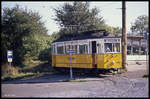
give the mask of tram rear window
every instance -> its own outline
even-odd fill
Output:
[[[106,54],[108,52],[120,52],[120,43],[105,43],[104,45]]]
[[[57,46],[57,54],[64,54],[63,46],[59,46],[58,48]]]
[[[55,54],[55,45],[52,45],[51,48],[52,54]]]

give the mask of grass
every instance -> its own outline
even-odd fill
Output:
[[[9,66],[8,64],[2,65],[2,73],[1,80],[4,81],[10,80],[21,79],[31,79],[39,77],[45,74],[51,74],[53,71],[50,65],[50,64],[47,63],[47,61],[34,61],[26,63],[24,67],[22,68],[15,67],[13,66]]]
[[[40,77],[46,74],[53,74],[51,73],[31,73],[27,72],[29,73],[19,73],[15,75],[7,76],[4,77],[4,76],[1,77],[2,81],[15,80],[19,79],[22,80],[32,79]]]
[[[22,72],[31,72],[35,73],[40,72],[38,73],[47,72],[51,72],[52,70],[52,69],[50,65],[47,61],[33,61],[31,62],[29,63],[31,64],[25,64],[24,68],[21,69]]]
[[[28,76],[29,78],[29,76],[33,76],[35,74],[31,73],[17,73],[19,74],[11,75],[6,75],[1,77],[2,81],[11,80],[24,78]]]

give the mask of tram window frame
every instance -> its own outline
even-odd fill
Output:
[[[51,44],[51,49],[52,55],[55,55],[56,54],[55,45],[56,44],[52,45]]]
[[[79,45],[78,49],[79,47],[78,51],[79,49],[79,54],[88,54],[89,50],[89,47],[88,46],[90,45],[86,44],[79,44],[78,47]],[[82,47],[82,48],[81,49],[81,47]]]
[[[64,46],[57,46],[57,54],[60,55],[64,54]],[[61,47],[61,52],[60,50]]]
[[[76,52],[71,54],[77,54],[78,50],[78,45],[76,44],[71,44],[73,45],[66,44],[68,45],[65,45],[64,49],[65,47],[65,53],[63,54],[70,54],[66,51],[70,49],[71,49],[71,45],[72,46],[72,50],[76,50],[74,51]],[[76,46],[76,47],[75,48],[75,46]],[[68,48],[67,49],[67,47],[68,47]]]
[[[78,45],[77,44],[73,44],[72,46],[72,50],[76,51],[75,52],[75,53],[72,54],[77,54],[78,50]]]
[[[65,47],[65,54],[70,54],[66,51],[69,50],[71,46],[68,44],[66,45],[65,45],[64,49]],[[68,48],[67,49],[67,47],[68,47]]]
[[[104,51],[105,53],[120,53],[121,52],[120,43],[104,43]],[[114,49],[116,49],[116,45],[118,44],[119,46],[118,46],[119,47],[119,50],[118,51]],[[110,44],[108,45],[109,46],[109,48],[108,47],[106,48],[106,44]],[[106,50],[109,50],[109,51],[106,51]],[[109,45],[111,45],[110,47]]]
[[[97,43],[97,51],[98,55],[100,53],[102,53],[102,44],[101,43]]]
[[[116,51],[114,52],[119,52],[117,53],[121,52],[121,50],[120,43],[115,43]],[[119,50],[117,48],[118,46]]]
[[[51,45],[51,52],[53,55],[53,45]]]

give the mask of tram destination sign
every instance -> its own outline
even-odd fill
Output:
[[[104,43],[120,43],[120,39],[118,38],[106,38],[105,40],[104,38]]]

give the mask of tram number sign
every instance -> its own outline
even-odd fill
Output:
[[[8,60],[8,62],[12,62],[13,54],[13,52],[9,50],[8,50],[7,54],[8,58],[7,56]]]

